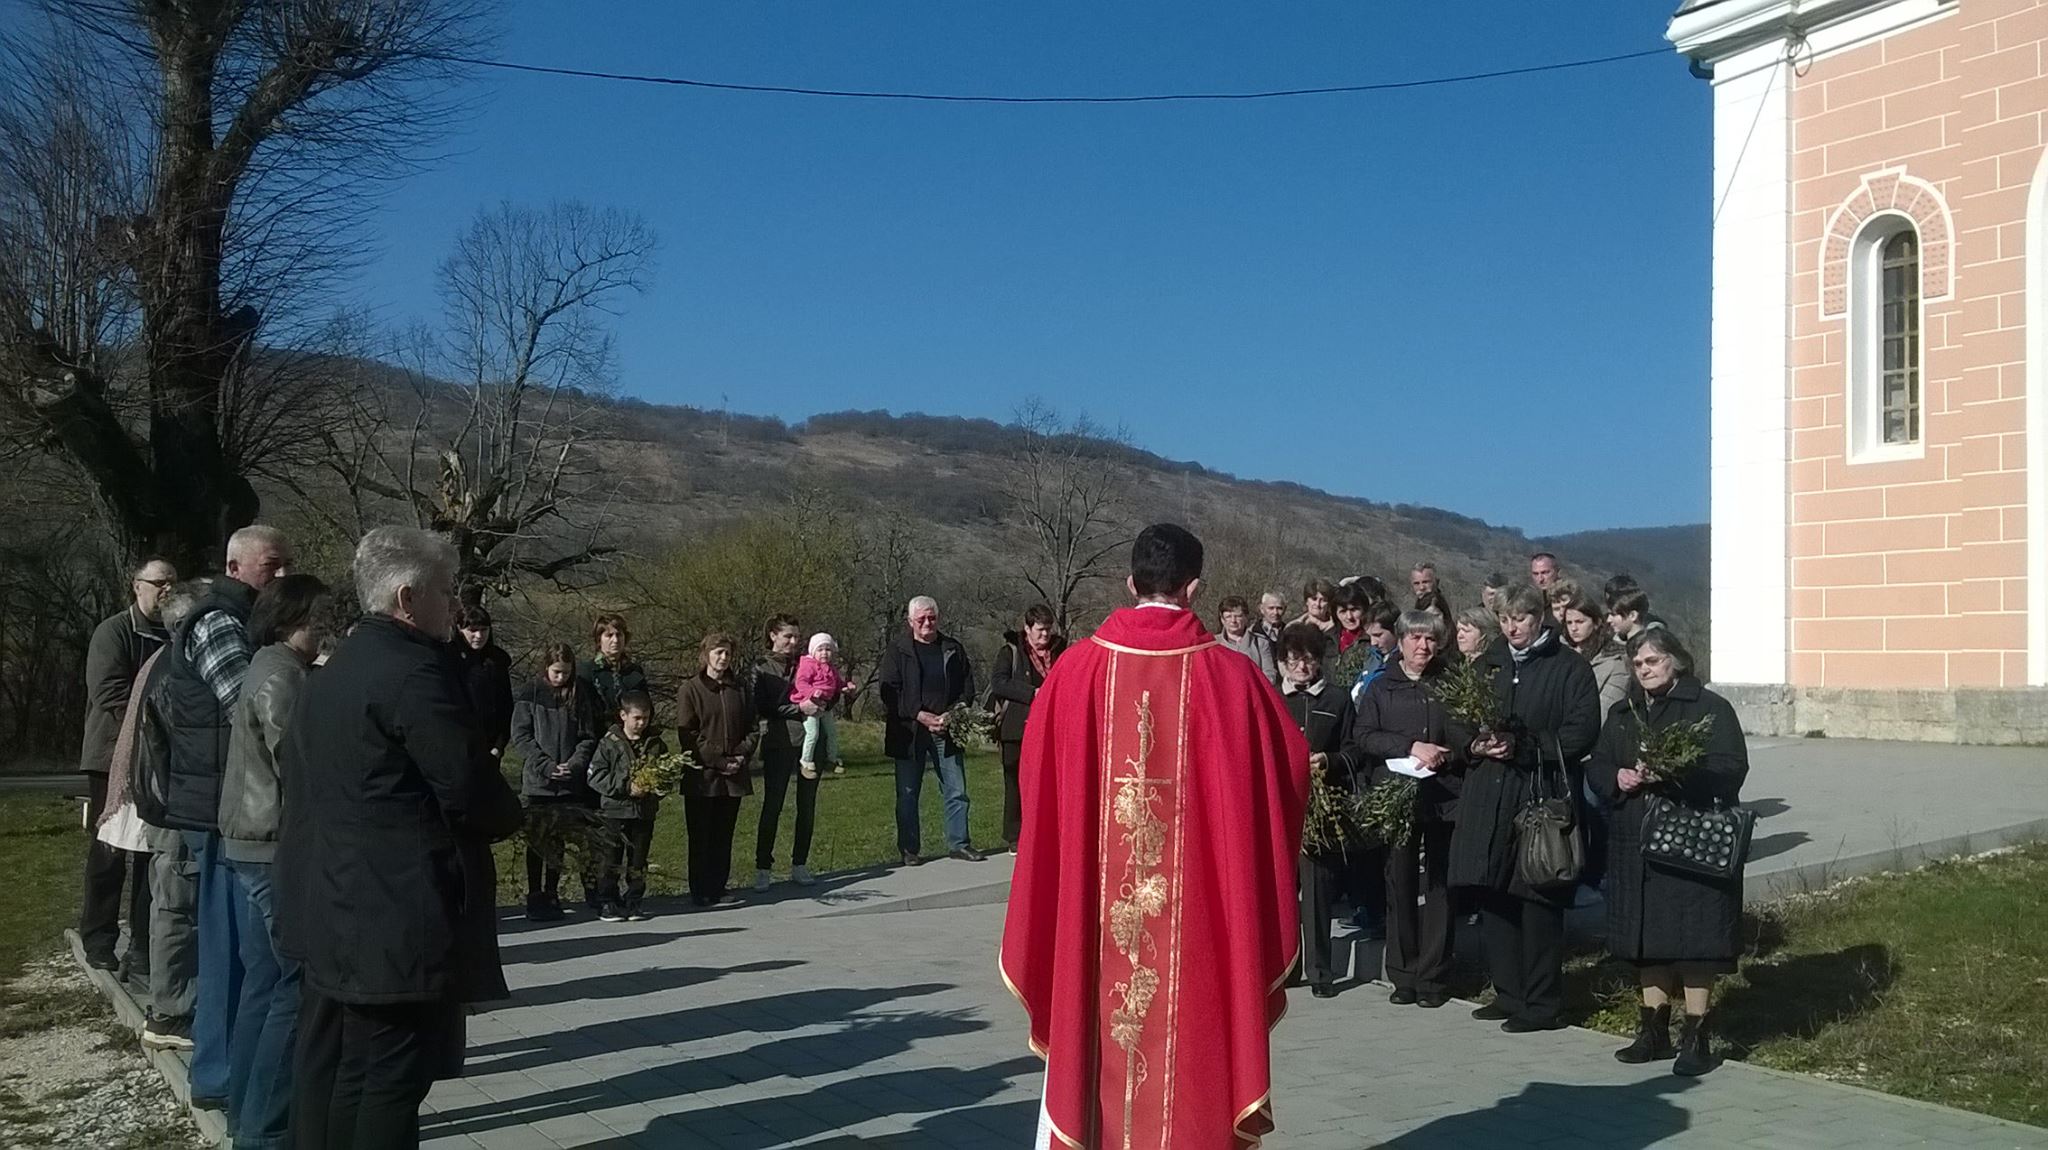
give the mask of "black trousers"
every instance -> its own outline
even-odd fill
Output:
[[[148,970],[150,903],[148,870],[149,854],[119,850],[100,841],[95,830],[105,810],[109,779],[105,773],[86,773],[88,789],[86,817],[88,839],[78,931],[84,948],[89,956],[113,957],[119,940],[123,882],[127,882],[130,947],[127,957],[130,970]]]
[[[757,826],[756,867],[763,870],[773,870],[775,844],[789,783],[794,777],[796,785],[796,817],[791,861],[793,865],[806,865],[815,827],[816,801],[819,779],[803,779],[799,766],[799,750],[764,752],[762,764],[762,806]]]
[[[1323,860],[1305,853],[1299,857],[1300,920],[1303,939],[1302,956],[1302,978],[1312,985],[1335,981],[1331,953],[1331,910],[1343,872],[1342,859]]]
[[[686,823],[687,847],[687,879],[692,899],[701,905],[718,900],[727,892],[730,879],[732,848],[741,799],[736,796],[699,796],[685,793],[683,797]]]
[[[1486,890],[1479,899],[1484,945],[1499,1006],[1537,1023],[1557,1020],[1563,1009],[1562,967],[1565,938],[1565,909],[1560,905],[1546,901],[1521,898],[1504,891]]]
[[[1001,764],[1004,784],[1003,839],[1014,847],[1018,842],[1021,831],[1022,809],[1019,779],[1022,742],[1003,742],[1000,746]]]
[[[1385,873],[1386,925],[1385,967],[1388,980],[1398,989],[1410,989],[1420,994],[1447,994],[1452,960],[1453,913],[1446,881],[1449,845],[1454,827],[1449,823],[1426,821],[1419,823],[1407,846],[1389,848]]]
[[[459,1075],[464,1039],[463,1007],[458,1003],[436,1002],[366,1006],[340,1003],[323,996],[307,984],[302,988],[293,1072],[291,1142],[299,1150],[407,1150],[420,1146],[419,1109],[434,1080]]]
[[[1361,848],[1353,846],[1345,857],[1340,877],[1344,893],[1355,911],[1362,910],[1371,915],[1382,915],[1385,910],[1386,891],[1385,887],[1386,847],[1373,846]]]
[[[639,908],[645,894],[648,858],[655,824],[654,818],[608,818],[604,820],[617,841],[606,846],[603,869],[599,875],[597,897],[601,904],[611,904],[629,911]]]

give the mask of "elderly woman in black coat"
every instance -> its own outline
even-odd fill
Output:
[[[1636,1038],[1615,1056],[1625,1063],[1645,1063],[1675,1056],[1674,1073],[1694,1077],[1713,1069],[1708,1011],[1714,978],[1736,970],[1742,893],[1740,877],[1722,881],[1647,864],[1642,854],[1642,828],[1654,805],[1666,801],[1699,808],[1735,803],[1748,770],[1746,743],[1733,707],[1694,677],[1692,655],[1670,631],[1660,628],[1637,632],[1626,648],[1635,680],[1626,699],[1614,707],[1587,768],[1589,785],[1613,807],[1606,890],[1609,952],[1638,966],[1642,997]],[[1662,782],[1647,774],[1640,759],[1644,731],[1694,723],[1711,718],[1702,756],[1676,779]],[[1671,1003],[1683,987],[1684,1017],[1680,1040],[1675,1050],[1669,1038]]]
[[[1385,762],[1408,758],[1436,773],[1418,784],[1415,827],[1407,844],[1388,848],[1385,867],[1387,914],[1385,971],[1394,988],[1391,1003],[1437,1008],[1448,1002],[1453,930],[1446,866],[1472,731],[1452,719],[1436,698],[1448,625],[1433,612],[1419,608],[1401,613],[1396,625],[1399,657],[1369,683],[1356,709],[1355,748],[1373,767],[1373,786],[1385,785],[1396,779]]]
[[[304,964],[290,1127],[297,1148],[418,1146],[418,1108],[434,1080],[461,1073],[465,1004],[506,997],[497,944],[496,879],[490,844],[518,830],[522,809],[490,753],[490,735],[477,725],[448,641],[453,631],[457,556],[445,539],[419,529],[384,527],[366,533],[355,552],[353,579],[366,614],[326,666],[308,679],[291,714],[282,751],[283,804],[276,859],[279,950]]]
[[[1468,890],[1477,903],[1496,998],[1472,1013],[1479,1020],[1500,1020],[1504,1031],[1518,1033],[1562,1028],[1565,911],[1572,901],[1575,885],[1532,888],[1516,877],[1517,839],[1515,817],[1534,796],[1569,797],[1575,785],[1565,765],[1577,763],[1591,751],[1601,729],[1597,689],[1590,665],[1561,641],[1542,593],[1525,583],[1500,591],[1494,600],[1503,636],[1479,661],[1492,680],[1504,719],[1497,730],[1474,739],[1467,747],[1476,764],[1467,770],[1450,847],[1448,883]]]

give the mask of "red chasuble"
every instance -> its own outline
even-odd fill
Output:
[[[1003,976],[1029,1012],[1031,1047],[1046,1059],[1045,1107],[1057,1141],[1087,1150],[1254,1147],[1272,1127],[1268,1033],[1285,1008],[1284,982],[1299,954],[1296,860],[1308,788],[1308,747],[1277,693],[1253,661],[1217,643],[1191,611],[1126,607],[1061,657],[1033,702],[1021,755],[1023,825],[1001,952]]]

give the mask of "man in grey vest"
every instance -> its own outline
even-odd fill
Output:
[[[260,590],[291,569],[292,553],[281,531],[254,524],[236,531],[227,542],[225,577],[214,581],[208,594],[171,634],[161,684],[153,687],[153,701],[164,722],[168,758],[165,824],[180,833],[198,869],[198,994],[192,1019],[190,1088],[194,1107],[224,1109],[229,1079],[228,1048],[240,983],[239,947],[231,899],[231,879],[218,830],[219,795],[233,708],[252,652],[244,624]]]

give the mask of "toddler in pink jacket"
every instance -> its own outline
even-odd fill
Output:
[[[818,711],[804,718],[805,735],[800,760],[800,772],[805,779],[818,778],[818,764],[826,761],[843,770],[839,757],[834,708],[841,699],[851,697],[858,689],[846,679],[836,663],[837,645],[832,635],[820,632],[811,637],[807,654],[799,659],[790,699],[796,704],[811,703]]]

